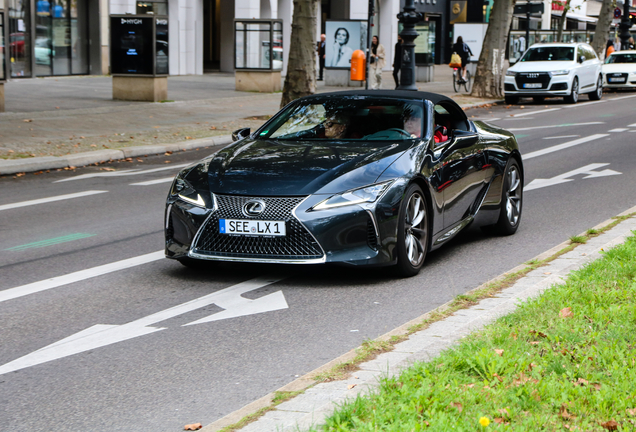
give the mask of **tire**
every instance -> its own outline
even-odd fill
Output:
[[[566,103],[575,104],[578,102],[579,96],[579,85],[578,78],[575,77],[573,81],[571,90],[571,94],[565,97],[564,98],[564,99]]]
[[[397,253],[398,261],[396,267],[397,274],[402,277],[410,277],[418,274],[424,262],[428,250],[429,236],[429,232],[428,209],[426,199],[420,187],[416,184],[412,184],[406,189],[405,197],[400,206],[398,223],[397,246]]]
[[[504,175],[499,217],[496,224],[485,228],[485,231],[497,235],[513,235],[517,230],[520,222],[522,210],[523,192],[523,181],[518,163],[515,159],[511,158],[506,168]]]
[[[510,105],[514,105],[518,103],[519,101],[519,97],[517,96],[511,96],[505,95],[505,103]]]
[[[537,103],[543,103],[545,101],[545,97],[541,96],[534,96],[533,99],[534,102]]]
[[[588,95],[589,99],[593,101],[597,101],[601,99],[603,94],[603,81],[601,76],[599,76],[597,82],[597,88],[592,92],[588,93]]]
[[[210,267],[212,263],[211,261],[195,259],[187,257],[183,257],[183,258],[176,259],[179,263],[188,268],[194,270],[205,270]]]
[[[466,79],[464,85],[463,83],[464,88],[467,93],[470,93],[471,89],[472,82],[472,78],[469,70],[467,70],[466,73]]]
[[[458,70],[456,68],[453,72],[453,86],[454,90],[457,94],[458,90],[459,92],[460,84],[458,84],[458,73],[462,73]]]

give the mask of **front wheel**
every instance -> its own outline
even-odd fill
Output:
[[[458,69],[454,69],[453,76],[453,88],[456,93],[459,91],[460,85],[458,82],[461,73]]]
[[[588,96],[590,100],[597,101],[601,99],[603,94],[603,81],[601,76],[599,76],[597,82],[597,86],[595,90],[595,91],[588,93]]]
[[[579,85],[578,78],[575,77],[572,84],[571,93],[570,95],[565,97],[565,102],[573,104],[577,104],[579,97]]]
[[[396,268],[398,274],[403,277],[408,277],[416,275],[423,265],[428,248],[429,234],[426,200],[421,188],[416,184],[412,184],[405,193],[405,197],[400,206],[398,225],[397,246],[397,254],[398,260]]]
[[[493,227],[488,227],[487,231],[501,235],[512,235],[517,231],[520,221],[522,211],[523,189],[523,181],[518,163],[511,158],[504,175],[499,217],[497,222]]]

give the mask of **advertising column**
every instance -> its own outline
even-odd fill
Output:
[[[111,74],[113,78],[113,99],[156,102],[167,99],[168,52],[168,17],[141,15],[111,15]]]

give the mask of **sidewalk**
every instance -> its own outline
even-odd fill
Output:
[[[61,77],[10,81],[5,84],[5,101],[7,113],[0,113],[0,175],[61,168],[129,157],[129,153],[150,154],[229,143],[229,132],[242,127],[256,128],[279,110],[281,93],[266,94],[235,91],[234,74],[216,73],[203,75],[169,77],[168,92],[169,101],[162,103],[112,101],[112,78],[103,76]],[[492,101],[470,97],[454,92],[451,79],[452,70],[443,64],[435,67],[435,82],[417,83],[419,90],[444,94],[454,98],[461,106],[481,105]],[[383,88],[394,88],[392,73],[386,71],[383,75]],[[341,87],[326,87],[323,82],[318,82],[318,92],[336,91],[348,89]]]
[[[315,384],[314,377],[329,370],[337,364],[351,360],[356,355],[353,351],[279,389],[278,392],[300,392],[297,396],[276,406],[255,421],[235,430],[243,432],[301,432],[321,425],[337,406],[373,391],[378,385],[381,378],[395,376],[415,362],[431,360],[469,334],[479,330],[497,319],[514,311],[518,304],[539,295],[544,291],[562,283],[570,273],[601,257],[601,251],[610,249],[624,242],[636,228],[636,217],[631,217],[566,253],[556,257],[548,264],[529,273],[511,286],[469,308],[459,310],[448,318],[435,322],[425,329],[412,334],[404,341],[395,345],[394,349],[360,365],[358,370],[350,373],[347,379]],[[246,416],[271,406],[275,392],[203,428],[201,432],[216,432],[241,420]],[[424,321],[436,312],[442,312],[449,307],[450,302],[378,338],[378,340],[388,340],[393,336],[402,336],[408,333],[409,328]],[[534,258],[538,261],[549,259],[568,246],[571,242],[567,241]],[[614,222],[611,218],[593,228],[599,230]],[[635,206],[618,216],[625,216],[636,212]],[[506,274],[522,270],[527,265],[521,265]],[[489,282],[466,294],[480,289]]]

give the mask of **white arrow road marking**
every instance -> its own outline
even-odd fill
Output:
[[[565,136],[544,137],[543,139],[545,140],[550,139],[558,139],[571,138],[578,137],[581,135],[567,135]]]
[[[156,172],[180,168],[190,165],[192,163],[185,163],[183,164],[179,164],[171,165],[164,167],[145,170],[135,169],[116,171],[100,172],[80,175],[55,181],[54,183],[71,181],[76,180],[99,177],[115,177],[126,176],[139,175]]]
[[[34,205],[51,202],[70,199],[87,196],[109,192],[108,191],[98,190],[90,190],[87,191],[50,197],[47,198],[25,201],[10,204],[0,205],[0,211],[10,209]]]
[[[523,188],[524,191],[527,191],[572,181],[574,180],[570,178],[576,175],[587,174],[584,179],[608,176],[623,174],[622,173],[609,169],[601,171],[593,171],[596,169],[609,165],[609,163],[598,163],[596,164],[591,164],[583,167],[560,175],[549,179],[535,179]]]
[[[158,179],[142,182],[134,183],[129,184],[132,185],[137,185],[142,186],[158,184],[166,183],[171,182],[173,181],[175,177],[173,176],[171,177],[170,177]]]
[[[518,114],[511,114],[511,117],[520,117],[524,116],[531,115],[548,112],[556,111],[562,109],[560,108],[551,108],[553,109],[536,110],[522,113]]]
[[[282,292],[278,291],[255,300],[251,300],[240,297],[244,293],[258,289],[284,279],[284,277],[269,277],[265,276],[255,278],[159,312],[123,325],[104,325],[98,324],[8,363],[0,367],[0,375],[112,344],[167,329],[163,327],[148,327],[154,324],[192,311],[215,303],[226,310],[218,313],[219,318],[210,317],[190,323],[191,324],[271,311],[289,308]]]
[[[547,154],[571,147],[602,138],[610,135],[607,134],[596,134],[591,136],[590,136],[571,141],[558,145],[550,147],[523,155],[524,161],[535,157]]]
[[[165,251],[159,251],[127,259],[60,276],[29,284],[0,291],[0,303],[9,300],[50,289],[91,278],[113,272],[147,263],[165,258]]]

